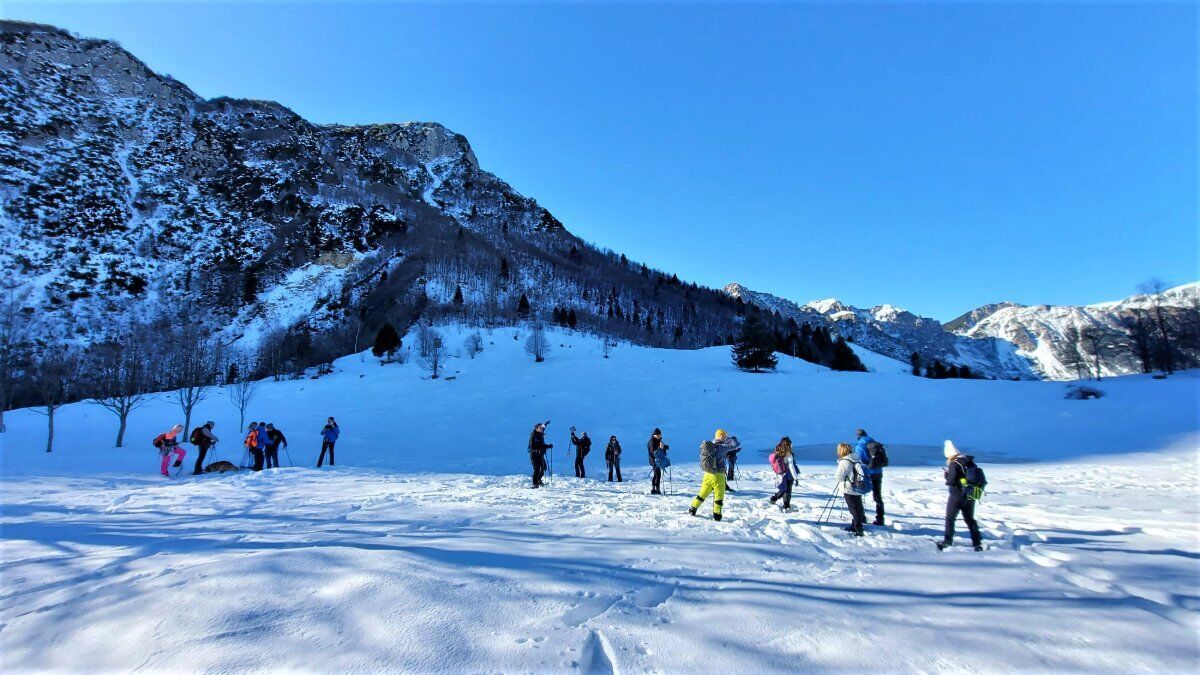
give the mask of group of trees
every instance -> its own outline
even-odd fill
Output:
[[[778,365],[775,351],[842,371],[866,371],[865,367],[849,345],[839,336],[832,336],[826,327],[813,327],[806,323],[799,325],[792,319],[782,328],[770,329],[756,313],[750,313],[743,322],[738,336],[731,340],[732,360],[738,368],[754,372],[773,369]]]

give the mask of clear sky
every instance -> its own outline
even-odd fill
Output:
[[[86,36],[115,39],[159,72],[172,74],[201,95],[275,99],[315,122],[439,121],[469,138],[482,165],[547,207],[579,236],[699,283],[718,286],[733,280],[803,302],[832,295],[862,307],[887,302],[945,320],[987,301],[1082,304],[1125,297],[1152,274],[1174,284],[1198,280],[1197,4],[751,3],[558,4],[268,3],[78,4],[0,0],[3,16],[52,23]]]

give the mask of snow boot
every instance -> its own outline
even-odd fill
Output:
[[[982,545],[976,545],[973,547],[975,552],[981,552],[984,550]]]
[[[718,522],[722,520],[722,514],[720,513],[714,513],[713,516],[714,521]]]
[[[843,526],[843,530],[848,532],[852,532],[855,530],[854,529],[853,525],[848,525],[844,527]]]
[[[175,468],[178,468],[182,466],[182,460],[177,460],[171,465]]]
[[[951,546],[952,542],[944,540],[936,543],[937,547],[940,552]]]
[[[883,527],[885,526],[885,522],[883,518],[876,518],[874,522],[875,527],[876,526]]]
[[[697,514],[697,509],[694,507],[692,507],[688,509],[689,514],[692,516],[696,516]]]
[[[778,499],[777,497],[773,496],[769,498],[769,502],[773,505],[777,503]]]

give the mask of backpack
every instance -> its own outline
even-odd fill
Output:
[[[716,473],[724,470],[723,462],[719,462],[717,455],[717,447],[713,442],[706,440],[700,444],[700,463],[702,471],[709,473]]]
[[[775,474],[780,475],[785,474],[785,465],[780,460],[776,453],[772,453],[769,458],[770,464]]]
[[[661,448],[655,451],[655,466],[660,469],[665,469],[672,465],[665,449]]]
[[[869,474],[867,474],[861,462],[851,462],[852,466],[852,472],[849,478],[850,491],[863,495],[870,494],[873,488],[873,482]]]
[[[884,444],[877,442],[868,443],[868,451],[870,460],[868,468],[873,469],[879,469],[889,466],[889,460]]]
[[[959,461],[959,465],[963,472],[963,477],[960,481],[967,499],[975,501],[981,500],[985,489],[987,485],[986,477],[983,469],[972,462],[969,466],[963,464]]]
[[[190,436],[190,443],[198,446],[203,444],[204,438],[202,431],[202,427],[196,427],[193,431]]]
[[[164,432],[155,437],[152,443],[154,447],[158,448],[160,450],[164,448],[167,434]]]

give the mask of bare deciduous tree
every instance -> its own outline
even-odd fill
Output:
[[[1097,326],[1090,326],[1083,329],[1080,333],[1082,344],[1086,351],[1090,353],[1093,361],[1093,375],[1095,380],[1100,381],[1102,378],[1102,351],[1108,347],[1108,337],[1106,332],[1101,328]]]
[[[252,379],[253,365],[248,358],[242,357],[231,363],[236,366],[236,377],[226,383],[227,391],[231,401],[239,411],[239,419],[238,430],[246,428],[245,419],[246,412],[255,395],[257,383]],[[234,372],[234,368],[230,368],[230,373]]]
[[[549,341],[546,337],[544,327],[541,322],[534,322],[531,327],[531,332],[525,343],[525,349],[526,353],[534,357],[536,363],[540,363],[545,360],[545,356],[550,349]]]
[[[89,351],[85,370],[88,374],[90,401],[108,410],[118,417],[119,425],[115,447],[122,447],[129,416],[136,409],[150,400],[151,396],[148,392],[153,388],[153,378],[147,363],[147,351],[136,332],[130,332],[123,340],[95,344]]]
[[[1065,367],[1074,371],[1078,380],[1086,379],[1086,358],[1081,349],[1081,336],[1079,328],[1073,324],[1064,328],[1062,336],[1062,362]]]
[[[467,336],[464,342],[464,351],[468,354],[469,358],[474,359],[476,355],[483,351],[483,338],[477,330]]]
[[[1158,278],[1152,278],[1139,286],[1139,291],[1149,295],[1151,307],[1151,318],[1154,324],[1156,341],[1154,352],[1159,362],[1160,367],[1164,374],[1174,374],[1174,352],[1170,334],[1171,330],[1164,312],[1162,301],[1164,292],[1168,289],[1166,283]]]
[[[427,328],[429,344],[427,352],[419,356],[420,364],[425,370],[431,374],[431,379],[438,379],[441,368],[448,356],[448,349],[445,345],[441,335],[431,328]]]
[[[27,366],[28,336],[28,322],[22,310],[25,294],[18,295],[14,288],[0,290],[0,433],[5,432],[4,414],[11,404],[21,374]]]
[[[174,390],[170,395],[179,405],[185,416],[185,430],[191,430],[190,419],[195,406],[207,397],[208,391],[216,378],[219,365],[218,347],[204,337],[199,326],[187,325],[175,331],[168,346],[168,352],[166,365],[170,388]]]
[[[608,359],[616,345],[616,343],[606,337],[602,337],[602,352],[603,358]]]
[[[1134,309],[1130,314],[1120,317],[1119,323],[1129,341],[1129,346],[1132,352],[1139,362],[1143,373],[1150,373],[1153,368],[1153,357],[1151,331],[1152,327],[1150,320],[1146,317],[1144,312]]]
[[[435,338],[437,337],[435,332],[427,321],[423,320],[417,324],[417,338],[418,356],[422,358],[427,357],[434,344]]]
[[[35,394],[39,397],[40,405],[45,410],[36,410],[41,414],[46,415],[48,419],[47,454],[53,450],[55,412],[61,407],[74,395],[77,385],[76,378],[80,359],[74,349],[64,344],[47,345],[37,358],[33,360],[30,372],[30,380]]]

